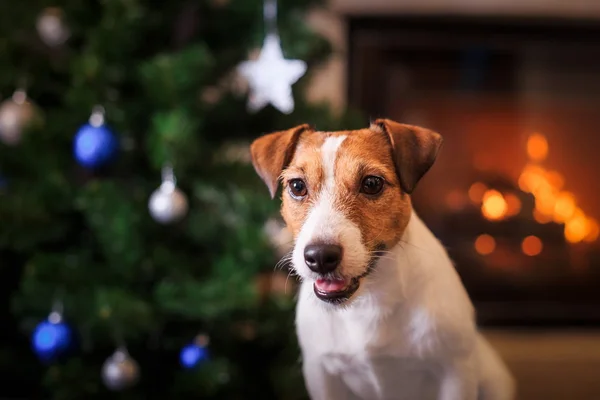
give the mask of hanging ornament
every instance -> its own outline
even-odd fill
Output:
[[[6,145],[15,145],[19,143],[22,136],[23,131],[28,127],[35,117],[36,110],[32,103],[27,99],[27,95],[24,90],[20,89],[15,91],[11,98],[0,104],[0,138]]]
[[[64,43],[70,37],[70,32],[64,21],[64,14],[59,8],[53,7],[48,7],[40,14],[37,20],[36,25],[37,30],[40,37],[45,44],[51,47],[55,47]]]
[[[264,7],[264,17],[267,28],[267,34],[259,56],[257,60],[242,62],[238,67],[239,73],[248,80],[251,91],[248,104],[249,110],[253,112],[258,111],[270,103],[281,112],[288,114],[294,110],[294,102],[291,87],[306,71],[306,63],[301,60],[284,60],[276,25],[277,5],[276,0],[265,0]]]
[[[209,341],[208,337],[205,335],[199,335],[195,338],[194,342],[183,347],[180,353],[180,362],[183,367],[189,369],[194,368],[204,362],[208,360],[209,357],[207,348]]]
[[[115,391],[123,390],[131,387],[135,385],[139,378],[139,367],[137,362],[132,358],[124,347],[120,347],[104,362],[102,369],[102,378],[103,382],[108,389]]]
[[[104,118],[104,109],[100,106],[95,106],[88,123],[83,125],[78,131],[75,136],[73,149],[75,157],[82,166],[89,168],[97,168],[109,162],[116,154],[118,147],[118,143],[116,137],[105,123]]]
[[[71,342],[72,335],[70,327],[63,321],[62,310],[62,306],[57,304],[46,320],[38,324],[33,333],[32,338],[33,349],[40,359],[44,361],[49,361],[63,354],[68,348]]]
[[[176,179],[171,166],[165,166],[162,171],[162,182],[159,188],[154,191],[150,197],[148,207],[151,215],[153,219],[162,224],[166,224],[178,221],[186,215],[188,208],[188,202],[185,195],[176,185]]]

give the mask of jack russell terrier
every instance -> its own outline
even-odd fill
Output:
[[[473,306],[445,249],[412,209],[410,195],[421,178],[432,166],[443,141],[439,134],[423,128],[380,119],[368,128],[354,131],[319,132],[306,125],[262,136],[251,144],[251,153],[254,167],[274,198],[280,180],[284,185],[281,214],[296,240],[290,257],[294,271],[302,280],[296,312],[297,333],[302,354],[303,374],[310,397],[315,400],[383,399],[396,400],[512,400],[515,395],[514,380],[501,359],[477,330]]]

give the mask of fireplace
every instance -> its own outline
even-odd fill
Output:
[[[352,105],[366,111],[371,118],[382,116],[430,128],[444,135],[445,144],[436,164],[420,185],[414,197],[416,210],[446,246],[467,289],[474,301],[482,324],[600,324],[600,115],[600,24],[583,21],[447,18],[357,18],[349,22],[349,98]]]

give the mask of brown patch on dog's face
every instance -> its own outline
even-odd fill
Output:
[[[344,131],[331,133],[317,132],[307,133],[300,138],[295,154],[289,166],[282,174],[284,191],[283,190],[282,216],[295,237],[297,237],[311,208],[315,205],[323,186],[326,173],[323,166],[321,148],[326,138],[346,136],[337,151],[334,167],[334,207],[340,211],[359,228],[363,244],[371,251],[379,247],[391,248],[400,240],[411,214],[411,204],[410,197],[402,191],[396,170],[389,141],[384,133],[366,129],[354,131]],[[365,178],[372,176],[380,178],[384,181],[382,191],[373,195],[361,191]],[[293,179],[302,179],[307,187],[307,196],[302,200],[296,200],[287,189]]]

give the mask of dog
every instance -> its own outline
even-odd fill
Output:
[[[294,246],[290,256],[293,270],[301,280],[296,311],[296,329],[302,356],[302,369],[308,393],[313,400],[385,399],[394,400],[512,400],[516,392],[513,378],[501,358],[477,330],[474,308],[445,249],[413,210],[410,196],[417,184],[433,165],[443,141],[439,134],[425,128],[398,123],[388,119],[377,119],[364,130],[321,132],[305,125],[259,137],[250,146],[252,164],[274,198],[281,181],[283,187],[281,213],[294,238]]]

